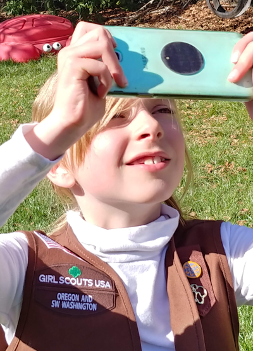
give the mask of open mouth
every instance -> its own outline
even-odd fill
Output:
[[[170,160],[163,157],[157,156],[152,157],[150,156],[146,156],[148,157],[143,157],[133,161],[127,164],[130,165],[137,165],[141,164],[150,165],[161,163],[167,163],[165,162]]]

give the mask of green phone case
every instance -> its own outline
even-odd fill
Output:
[[[230,61],[232,49],[242,36],[238,33],[205,31],[175,30],[131,27],[106,26],[116,41],[117,46],[115,50],[121,65],[128,80],[129,84],[126,88],[120,88],[114,83],[108,95],[128,97],[137,96],[160,98],[168,97],[181,98],[212,99],[242,101],[249,101],[252,97],[252,75],[251,70],[237,83],[230,83],[227,78],[234,65]]]

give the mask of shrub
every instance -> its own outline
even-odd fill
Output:
[[[107,8],[123,7],[127,9],[131,9],[135,3],[136,5],[137,0],[72,0],[7,0],[4,9],[8,15],[13,15],[13,16],[37,13],[41,11],[47,11],[52,14],[58,14],[60,10],[64,10],[68,11],[73,10],[77,12],[80,19],[87,19],[89,15],[96,13]]]

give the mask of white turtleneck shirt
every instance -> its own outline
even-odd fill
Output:
[[[135,315],[139,331],[141,336],[142,348],[145,351],[150,350],[154,351],[159,350],[174,350],[174,340],[170,325],[170,320],[169,303],[166,286],[165,269],[164,261],[167,245],[174,233],[178,225],[179,219],[179,215],[176,210],[168,206],[162,205],[161,215],[157,220],[146,225],[135,227],[107,230],[86,222],[73,211],[68,212],[67,219],[80,243],[88,250],[110,265],[122,279],[129,296]]]

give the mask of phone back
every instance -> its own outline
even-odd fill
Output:
[[[232,49],[242,36],[238,33],[205,31],[171,30],[147,28],[106,26],[116,41],[117,45],[115,51],[129,83],[128,87],[121,89],[114,83],[109,94],[115,96],[146,96],[158,98],[163,97],[234,100],[239,101],[249,101],[252,97],[252,75],[250,70],[238,83],[230,83],[227,78],[234,65],[230,61]]]

